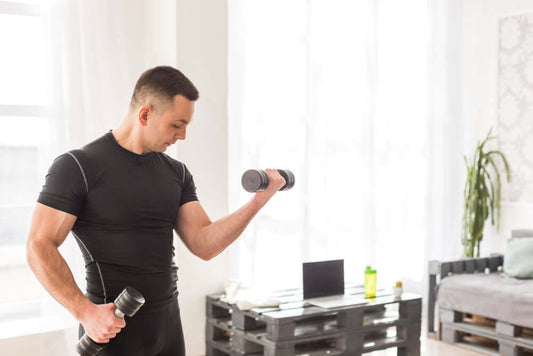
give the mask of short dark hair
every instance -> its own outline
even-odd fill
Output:
[[[131,107],[142,104],[147,98],[151,96],[166,102],[171,101],[175,95],[182,95],[189,100],[195,101],[200,97],[197,89],[191,81],[181,72],[177,69],[170,66],[158,66],[147,70],[140,76],[136,83],[130,103]]]

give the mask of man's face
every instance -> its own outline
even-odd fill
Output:
[[[194,102],[189,100],[181,95],[175,95],[173,102],[169,104],[159,112],[155,112],[152,117],[152,120],[148,120],[146,143],[146,147],[149,151],[160,152],[164,152],[167,148],[178,140],[184,140],[186,137],[186,129],[192,118],[194,111]]]

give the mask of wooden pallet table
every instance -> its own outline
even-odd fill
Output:
[[[244,356],[259,355],[263,356],[322,355],[359,355],[369,352],[394,347],[398,349],[398,355],[420,356],[421,309],[421,296],[406,293],[400,298],[396,298],[384,292],[378,292],[377,298],[365,299],[363,288],[355,287],[345,293],[361,297],[360,304],[325,309],[306,303],[298,291],[288,291],[277,296],[282,302],[278,308],[258,308],[245,311],[232,304],[227,303],[222,294],[209,295],[206,299],[207,322],[206,327],[206,344],[208,356]]]

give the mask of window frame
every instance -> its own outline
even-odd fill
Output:
[[[3,14],[19,15],[24,16],[32,16],[39,17],[41,14],[41,8],[39,3],[30,3],[7,1],[0,1],[0,13]]]
[[[18,301],[8,301],[0,303],[0,331],[9,329],[10,322],[20,322],[21,319],[34,318],[39,316],[47,302],[45,298],[35,298]],[[25,243],[16,244],[0,246],[0,269],[18,268],[27,265],[24,252],[25,248]],[[21,117],[46,118],[46,107],[43,105],[19,104],[15,105],[5,104],[0,104],[0,117]],[[41,4],[37,1],[32,3],[8,1],[0,1],[0,14],[6,15],[41,17]],[[20,206],[30,207],[31,203],[26,204],[3,204],[2,207],[5,208]],[[1,331],[0,338],[5,335]]]
[[[33,3],[6,1],[0,1],[0,14],[9,15],[39,17],[41,16],[41,5],[37,2]],[[41,105],[18,105],[0,104],[0,117],[45,117],[46,113],[45,107]],[[13,257],[12,249],[20,248],[21,245],[16,245],[14,246],[0,246],[0,262],[0,268],[15,266],[26,264],[25,258]],[[11,206],[11,204],[7,204],[7,206]]]

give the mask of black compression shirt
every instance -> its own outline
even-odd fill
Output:
[[[141,310],[147,311],[166,304],[177,295],[177,268],[174,263],[173,232],[179,207],[186,203],[197,200],[196,189],[192,176],[184,164],[173,159],[163,153],[154,152],[139,155],[125,149],[116,141],[112,133],[108,133],[79,150],[73,150],[58,157],[49,169],[43,188],[38,198],[38,202],[78,217],[71,231],[78,242],[86,263],[87,283],[87,295],[95,303],[112,302],[125,286],[132,286],[141,292],[146,299],[146,303]]]

